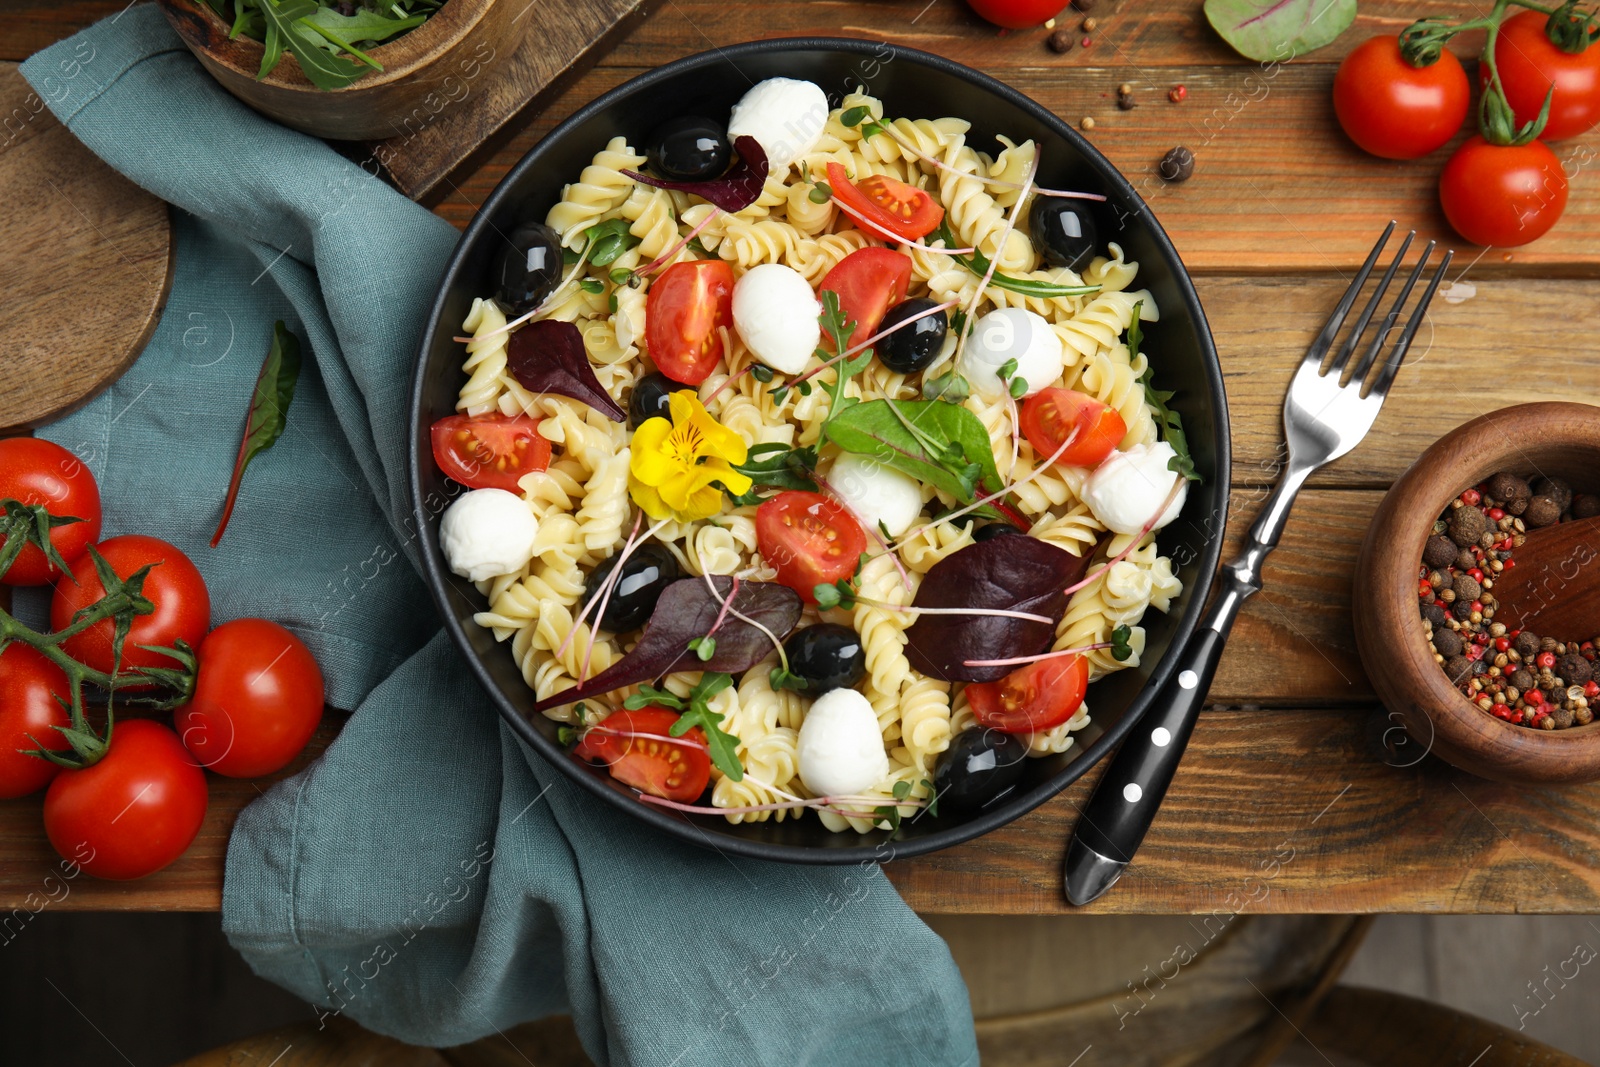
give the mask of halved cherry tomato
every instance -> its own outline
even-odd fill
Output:
[[[476,416],[454,415],[439,420],[431,426],[432,449],[436,464],[450,478],[472,489],[495,488],[517,493],[519,479],[525,474],[547,470],[552,454],[551,443],[537,432],[538,420],[522,415],[485,414]]]
[[[856,325],[846,343],[852,345],[875,335],[888,310],[905,299],[913,266],[911,259],[902,253],[881,247],[865,247],[847,255],[824,276],[818,291],[832,291],[838,295],[841,312]]]
[[[1041,461],[1053,454],[1076,428],[1076,437],[1054,462],[1064,466],[1095,467],[1113,451],[1127,433],[1126,423],[1116,410],[1084,394],[1072,390],[1050,387],[1032,396],[1023,404],[1020,422],[1024,434]]]
[[[585,733],[573,752],[581,759],[608,764],[613,777],[625,784],[655,796],[682,803],[694,801],[704,792],[709,780],[710,762],[705,734],[698,726],[687,730],[681,738],[665,740],[679,713],[653,705],[636,710],[617,710]]]
[[[1009,733],[1025,733],[1050,729],[1068,721],[1082,704],[1088,683],[1088,663],[1080,654],[1042,660],[1020,667],[996,682],[970,683],[965,690],[972,711],[980,725]]]
[[[646,310],[646,342],[649,356],[662,374],[685,385],[698,385],[712,373],[723,353],[719,327],[732,324],[732,295],[735,281],[730,266],[721,260],[700,260],[676,263],[665,270],[648,291]]]
[[[758,543],[763,557],[777,572],[777,581],[796,590],[807,603],[815,603],[814,587],[819,584],[830,584],[853,575],[867,543],[866,533],[846,508],[831,498],[807,491],[785,491],[759,505],[756,520]]]
[[[831,162],[827,165],[828,179],[835,199],[843,210],[858,220],[880,227],[909,242],[922,237],[936,229],[944,216],[944,207],[925,191],[892,178],[879,175],[870,176],[852,184],[843,165]]]
[[[102,517],[100,496],[95,480],[87,467],[72,452],[52,442],[35,438],[11,438],[0,441],[0,499],[14,499],[26,505],[44,505],[52,516],[77,518],[83,521],[53,528],[50,533],[51,544],[70,567],[84,555],[87,546],[99,539]],[[9,585],[41,585],[55,581],[60,575],[37,545],[26,544],[0,580]]]

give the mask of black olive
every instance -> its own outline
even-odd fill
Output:
[[[1014,788],[1022,776],[1028,745],[1018,736],[980,726],[959,733],[936,765],[933,784],[940,812],[970,813],[991,805]]]
[[[899,303],[886,313],[879,328],[880,332],[894,330],[878,342],[876,349],[879,360],[892,371],[903,374],[918,372],[932,363],[944,345],[948,328],[948,319],[944,311],[929,315],[896,330],[896,325],[911,317],[937,306],[933,299],[915,298]]]
[[[661,177],[681,181],[696,181],[716,178],[725,172],[732,158],[732,149],[724,126],[708,118],[697,116],[682,116],[666,123],[657,129],[645,153],[652,172]]]
[[[533,310],[551,294],[563,273],[563,256],[558,234],[541,223],[527,222],[514,229],[507,238],[508,246],[502,253],[497,268],[498,287],[497,298],[502,305],[518,314]]]
[[[859,635],[848,626],[829,623],[821,623],[801,629],[789,637],[784,646],[790,673],[807,681],[806,694],[813,697],[834,689],[854,686],[865,675],[865,652]]]
[[[1022,531],[1012,524],[1004,522],[993,522],[979,528],[974,534],[974,541],[986,541],[997,537],[1022,534]]]
[[[1029,227],[1033,245],[1050,266],[1077,270],[1088,264],[1099,247],[1098,229],[1090,209],[1084,202],[1062,198],[1037,198],[1030,210]]]
[[[657,372],[642,377],[634,386],[630,401],[629,421],[632,428],[636,429],[645,421],[653,417],[670,418],[669,398],[671,394],[686,387]]]
[[[639,628],[648,620],[665,588],[682,576],[677,560],[666,548],[657,544],[646,544],[636,548],[623,566],[623,572],[612,590],[600,622],[601,628],[614,633],[628,632]],[[620,554],[611,557],[594,568],[586,582],[583,601],[586,605],[598,592],[608,576],[615,568]]]

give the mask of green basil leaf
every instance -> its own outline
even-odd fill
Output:
[[[1357,0],[1205,0],[1204,9],[1207,19],[1220,36],[1236,51],[1247,58],[1262,62],[1291,60],[1331,43],[1353,24],[1357,11]]]

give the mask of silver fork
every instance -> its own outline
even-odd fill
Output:
[[[1228,633],[1244,601],[1261,589],[1262,562],[1278,543],[1296,495],[1312,472],[1353,449],[1369,431],[1454,253],[1447,251],[1387,356],[1380,364],[1377,355],[1436,247],[1429,241],[1378,329],[1353,366],[1348,365],[1416,234],[1409,232],[1341,346],[1324,370],[1326,356],[1396,225],[1391,221],[1301,362],[1289,388],[1283,411],[1289,460],[1251,531],[1245,552],[1222,569],[1220,593],[1180,656],[1179,670],[1114,757],[1078,821],[1065,863],[1066,896],[1074,905],[1088,904],[1109,889],[1127,867],[1153,820],[1195,725]]]

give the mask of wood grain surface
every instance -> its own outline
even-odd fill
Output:
[[[1600,786],[1514,788],[1475,778],[1421,754],[1377,704],[1352,637],[1351,574],[1362,536],[1386,489],[1433,440],[1476,415],[1518,402],[1600,398],[1600,372],[1591,353],[1600,318],[1592,279],[1600,273],[1600,198],[1590,159],[1595,134],[1556,147],[1573,176],[1567,216],[1540,242],[1510,252],[1460,248],[1450,290],[1437,301],[1377,425],[1360,448],[1312,478],[1266,571],[1265,588],[1239,619],[1188,755],[1135,865],[1093,911],[1216,914],[1319,911],[1600,912],[1600,837],[1590,813],[1600,802]],[[997,34],[955,0],[790,0],[746,6],[711,0],[669,0],[537,114],[520,116],[506,145],[451,184],[436,213],[462,227],[501,177],[551,127],[593,97],[665,61],[751,38],[820,34],[868,37],[925,49],[983,68],[1072,120],[1095,118],[1089,138],[1135,181],[1191,268],[1220,350],[1233,420],[1235,475],[1227,546],[1237,545],[1276,470],[1283,392],[1296,362],[1384,221],[1393,218],[1453,244],[1435,203],[1435,181],[1448,149],[1406,165],[1363,157],[1340,134],[1327,103],[1334,64],[1366,36],[1461,9],[1442,0],[1366,0],[1355,28],[1329,47],[1284,67],[1264,69],[1232,54],[1204,23],[1198,0],[1097,1],[1092,44],[1058,56],[1043,47],[1044,30]],[[1059,874],[1068,834],[1097,777],[1095,773],[1009,828],[944,853],[890,866],[890,877],[914,906],[928,912],[1065,912]],[[218,779],[201,839],[172,869],[130,886],[78,881],[61,907],[216,909],[228,826],[257,785]],[[38,827],[37,799],[0,803],[0,905],[17,905],[55,867]],[[15,59],[123,6],[114,0],[0,0],[12,32],[0,41],[0,55]],[[1179,142],[1197,151],[1196,177],[1175,187],[1150,176],[1154,161]],[[1139,107],[1122,113],[1112,98],[1118,83],[1134,84]],[[1480,44],[1468,35],[1454,45],[1465,58]],[[1181,105],[1165,99],[1174,83],[1189,90]]]
[[[64,128],[10,62],[0,62],[0,112],[8,116],[0,136],[0,186],[5,203],[0,213],[0,287],[7,311],[0,319],[0,429],[31,427],[81,405],[115,380],[140,352],[164,309],[174,262],[167,206],[105,165]]]

